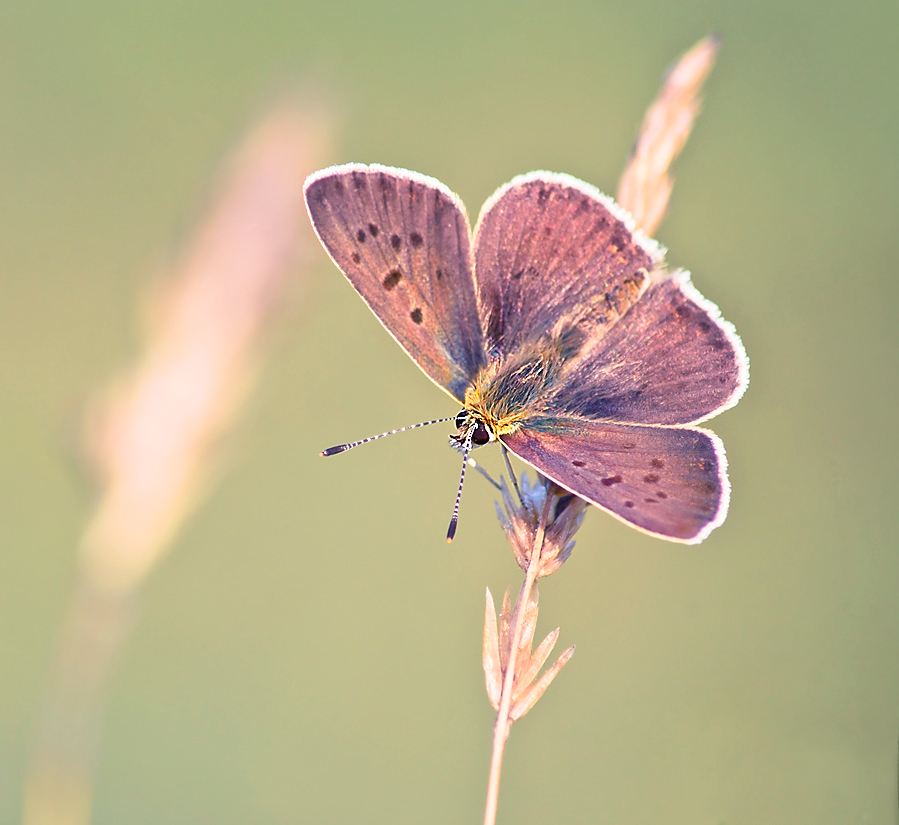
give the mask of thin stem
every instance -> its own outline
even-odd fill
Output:
[[[525,578],[518,597],[512,621],[512,632],[507,667],[504,679],[500,707],[494,727],[494,740],[489,779],[484,825],[495,825],[500,778],[505,744],[510,733],[511,723],[509,719],[518,651],[528,602],[539,570],[547,521],[552,500],[552,496],[547,492]]]

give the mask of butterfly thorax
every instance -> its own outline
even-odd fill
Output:
[[[479,372],[465,393],[464,406],[467,420],[475,421],[483,425],[493,440],[502,435],[516,432],[525,420],[541,411],[544,399],[549,395],[559,376],[563,360],[560,344],[549,339],[534,343],[511,356],[494,356]]]

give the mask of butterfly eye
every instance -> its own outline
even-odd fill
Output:
[[[491,440],[490,435],[483,423],[478,423],[472,436],[472,443],[475,445],[482,445],[486,444]]]

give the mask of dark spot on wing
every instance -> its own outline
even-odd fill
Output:
[[[635,448],[636,444],[632,442],[628,442],[621,445],[623,450],[631,450]]]
[[[389,291],[395,288],[402,278],[402,276],[399,270],[392,270],[383,280],[383,285],[386,290]]]
[[[575,461],[572,461],[573,467],[574,466],[582,468],[587,466],[585,462],[577,460],[573,460]]]
[[[538,193],[538,205],[542,207],[544,206],[549,198],[551,192],[547,189],[542,187]]]
[[[367,188],[367,183],[364,175],[358,172],[353,172],[352,176],[354,187],[358,190]]]
[[[422,324],[422,310],[419,308],[414,308],[410,314],[412,321],[416,324]]]
[[[706,482],[699,486],[707,492],[715,492],[719,489],[716,483],[710,482]]]
[[[712,325],[707,322],[703,320],[698,323],[698,327],[703,333],[707,333],[711,331]]]
[[[352,261],[358,265],[361,261],[361,257],[358,253],[354,252],[351,256]]]
[[[421,235],[417,232],[412,232],[409,237],[410,242],[413,248],[417,248],[421,247],[423,243],[423,239]]]
[[[366,240],[366,234],[363,229],[359,229],[356,236],[358,242],[363,244]]]
[[[334,187],[335,191],[342,193],[344,188],[342,181],[338,178],[334,178]]]
[[[368,228],[372,238],[377,238],[380,231],[378,227],[375,224],[369,223]]]
[[[602,479],[601,482],[604,486],[611,486],[618,483],[622,483],[623,479],[621,475],[617,475]]]
[[[394,250],[398,250],[402,243],[400,236],[396,234],[392,234],[390,240],[391,245]]]
[[[635,505],[633,501],[629,500],[628,500],[624,502],[626,508],[633,508]]]
[[[668,494],[660,490],[656,492],[656,497],[663,500],[668,498]]]
[[[544,235],[549,238],[552,234],[552,227],[548,225],[544,227]]]
[[[521,279],[525,271],[521,270],[512,274],[512,279],[517,281]]]
[[[652,467],[657,468],[663,468],[664,464],[663,460],[659,458],[653,458],[650,463]]]
[[[620,250],[627,248],[630,238],[630,234],[624,225],[618,222],[612,237],[611,243]]]
[[[438,268],[437,268],[435,273],[437,280],[443,279],[442,278],[444,273],[443,273],[442,269]]]
[[[658,502],[656,499],[652,498],[645,498],[644,501],[649,504],[657,504]]]
[[[644,482],[652,484],[656,483],[659,479],[659,474],[651,473],[644,476]]]

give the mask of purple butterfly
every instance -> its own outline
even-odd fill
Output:
[[[390,334],[433,382],[462,404],[451,441],[466,455],[475,446],[498,440],[514,454],[560,486],[646,533],[690,545],[701,541],[726,518],[730,492],[723,443],[712,432],[692,426],[736,404],[748,384],[748,360],[735,330],[692,285],[686,272],[667,273],[662,248],[641,234],[626,211],[593,187],[567,175],[538,172],[520,176],[498,190],[484,206],[472,236],[463,204],[447,187],[430,177],[384,166],[350,164],[321,170],[306,179],[305,196],[312,223],[325,249]],[[324,451],[329,456],[356,443]]]

